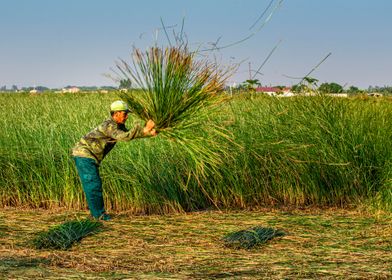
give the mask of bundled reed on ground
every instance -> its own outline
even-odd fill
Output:
[[[37,234],[36,238],[32,241],[35,248],[40,249],[56,249],[65,250],[70,248],[74,243],[78,242],[85,237],[92,234],[97,232],[101,229],[102,225],[99,221],[92,220],[88,219],[78,220],[68,221],[56,226],[52,227],[47,231]]]
[[[284,231],[271,228],[267,227],[256,226],[245,230],[242,230],[226,234],[223,238],[224,245],[231,248],[236,249],[252,249],[256,247],[260,246],[264,244],[268,241],[276,237],[280,237],[286,235]]]

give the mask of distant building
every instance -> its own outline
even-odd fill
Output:
[[[291,88],[287,87],[282,88],[278,87],[257,87],[256,90],[256,92],[259,92],[264,93],[268,95],[273,96],[282,94],[288,96],[286,95],[292,96],[290,95],[291,91]]]
[[[346,93],[334,93],[332,94],[323,94],[327,96],[338,97],[345,97],[343,98],[348,97],[348,94]]]
[[[383,94],[376,92],[375,92],[368,93],[368,96],[377,97],[382,97],[383,95]]]
[[[45,91],[41,88],[43,87],[36,87],[38,88],[34,88],[28,91],[31,95],[40,94],[44,92]]]
[[[63,88],[62,91],[64,93],[76,93],[80,92],[80,89],[77,87],[71,87],[67,88]]]

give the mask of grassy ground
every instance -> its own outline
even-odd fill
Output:
[[[105,230],[95,235],[87,237],[68,251],[34,250],[29,243],[36,232],[70,219],[86,217],[86,212],[69,212],[65,210],[25,210],[10,208],[0,209],[0,278],[11,279],[184,279],[316,279],[392,279],[392,216],[363,214],[356,212],[333,209],[317,209],[297,211],[272,210],[239,212],[231,211],[211,211],[161,216],[133,216],[122,213],[115,215],[113,221],[104,223]],[[284,237],[275,239],[264,246],[250,251],[225,248],[221,240],[226,233],[248,228],[257,225],[268,226],[284,230],[288,234]]]

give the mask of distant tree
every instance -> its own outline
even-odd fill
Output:
[[[18,88],[16,85],[12,85],[12,91],[17,91],[18,89]]]
[[[246,80],[243,84],[244,87],[250,91],[255,91],[256,87],[261,85],[261,84],[258,79],[250,79]]]
[[[5,85],[1,87],[0,86],[0,91],[6,91],[7,89]]]
[[[116,88],[112,86],[101,86],[100,89],[107,90],[116,90]]]
[[[304,80],[304,82],[306,82],[308,87],[313,89],[313,88],[317,87],[317,83],[319,80],[315,78],[310,77],[306,77],[302,80]]]
[[[45,91],[49,90],[49,88],[44,86],[38,86],[34,88],[38,91],[42,91],[40,92]]]
[[[336,83],[332,82],[333,83],[324,83],[320,85],[318,89],[320,93],[339,93],[343,92],[343,87],[340,85]]]
[[[363,91],[359,89],[360,88],[354,86],[350,86],[348,90],[347,89],[347,93],[354,94],[362,93]]]
[[[98,89],[98,87],[96,86],[83,86],[79,87],[80,90],[85,91],[94,91]]]
[[[390,86],[384,86],[382,87],[377,87],[377,92],[384,94],[384,95],[388,95],[392,94],[392,87]]]
[[[293,85],[291,89],[293,91],[291,92],[298,93],[304,93],[309,91],[309,89],[306,85],[302,84],[296,84],[298,85]]]
[[[310,77],[304,77],[301,83],[297,84],[292,87],[292,91],[295,93],[305,93],[309,94],[314,93],[317,91],[317,85],[318,79]]]
[[[132,85],[132,83],[130,79],[122,79],[121,81],[120,79],[119,89],[131,89]]]

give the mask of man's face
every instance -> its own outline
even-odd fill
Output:
[[[113,118],[116,122],[116,123],[121,124],[125,124],[126,121],[128,117],[128,113],[124,111],[119,111],[114,113]]]

